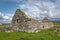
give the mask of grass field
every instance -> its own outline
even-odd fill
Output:
[[[0,27],[9,27],[11,25],[7,24],[4,24],[0,25]]]
[[[12,32],[7,33],[9,32],[0,32],[0,40],[60,40],[60,31],[59,30],[56,32],[52,31],[56,29],[55,28],[57,28],[59,26],[60,28],[60,23],[54,23],[54,26],[56,27],[48,29],[45,29],[40,32],[36,33],[32,33],[20,32],[19,31],[17,32],[18,31]],[[3,24],[2,26],[4,26]],[[6,26],[6,25],[5,24],[5,26]]]

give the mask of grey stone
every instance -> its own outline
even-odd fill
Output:
[[[48,28],[53,27],[53,22],[52,22],[46,17],[41,21],[43,22],[39,22],[39,21],[28,17],[24,12],[19,9],[17,9],[14,16],[13,17],[11,24],[12,25],[12,29],[15,30],[19,31],[32,32],[36,32],[34,31],[39,32],[35,30],[39,29],[43,29],[46,28],[44,29]]]

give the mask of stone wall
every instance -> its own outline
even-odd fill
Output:
[[[23,12],[19,9],[17,9],[14,16],[13,17],[11,24],[12,25],[12,29],[17,31],[21,31],[30,32],[34,32],[38,29],[47,28],[49,28],[53,25],[52,22],[47,23],[49,22],[40,22],[37,20],[30,18]]]

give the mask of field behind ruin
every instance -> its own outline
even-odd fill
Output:
[[[12,32],[0,32],[0,40],[60,40],[60,30],[57,30],[55,33],[56,28],[60,28],[60,23],[58,22],[54,22],[54,27],[49,29],[45,29],[40,32],[36,33],[32,33],[20,32],[19,31],[17,32],[18,31]],[[8,24],[2,24],[4,25],[0,25],[0,27],[6,27],[10,25]]]

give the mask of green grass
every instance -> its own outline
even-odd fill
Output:
[[[0,40],[60,40],[60,36],[57,35],[60,34],[60,31],[54,32],[52,31],[54,30],[56,30],[54,29],[58,26],[56,25],[60,26],[60,23],[54,23],[54,26],[57,26],[49,29],[45,29],[40,32],[36,33],[29,33],[16,31],[14,32],[8,32],[10,33],[6,32],[0,32]]]
[[[7,24],[4,24],[0,25],[0,27],[9,27],[11,25]]]
[[[4,32],[0,32],[0,40],[60,40],[60,37],[56,34],[58,33],[51,32],[53,31],[46,30],[38,33],[32,33],[20,32],[12,32],[8,33]]]
[[[60,22],[54,22],[54,28],[56,26],[60,26]]]

